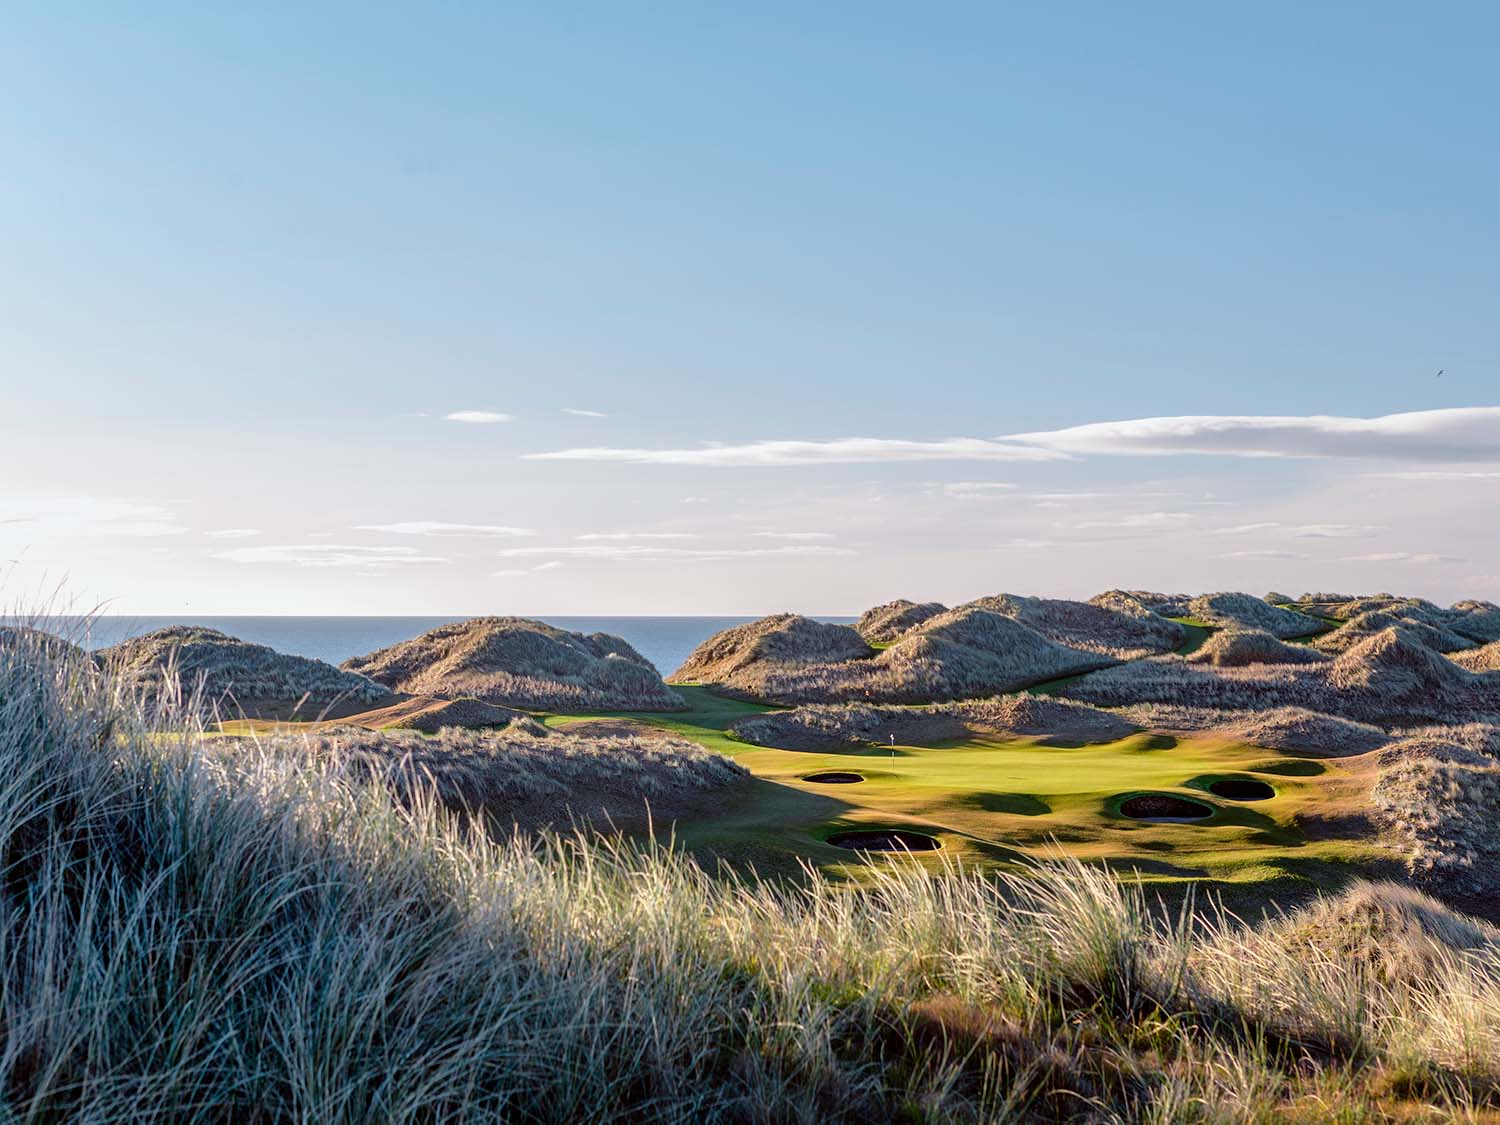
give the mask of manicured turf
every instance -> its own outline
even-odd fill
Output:
[[[937,836],[943,850],[908,861],[936,864],[942,854],[982,866],[1021,863],[1060,851],[1136,874],[1144,880],[1220,880],[1237,884],[1297,878],[1326,886],[1346,878],[1353,864],[1379,858],[1368,845],[1313,829],[1356,801],[1362,786],[1338,763],[1205,739],[1142,734],[1107,744],[1060,746],[1038,739],[979,739],[936,747],[855,745],[838,752],[801,752],[749,746],[724,733],[736,719],[766,708],[716,697],[702,688],[682,689],[694,709],[681,715],[626,715],[736,757],[757,779],[709,821],[677,824],[677,840],[696,852],[775,869],[805,861],[855,873],[867,861],[825,842],[834,832],[877,826],[904,828]],[[1141,822],[1119,814],[1120,801],[1145,792],[1175,793],[1213,806],[1213,817],[1190,824]],[[1277,790],[1268,801],[1238,802],[1209,795],[1208,786],[1224,776],[1259,778]],[[816,784],[802,779],[820,771],[857,772],[866,779],[858,784]],[[548,719],[564,726],[576,717]]]

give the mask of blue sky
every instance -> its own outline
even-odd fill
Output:
[[[1341,587],[1500,597],[1493,509],[1500,468],[1497,380],[1500,142],[1494,5],[1272,4],[1234,12],[1201,5],[328,5],[15,5],[0,50],[0,592],[13,602],[63,582],[73,598],[130,612],[846,612],[896,596],[959,598],[1003,590],[1085,596],[1103,588]],[[992,440],[1091,424],[1189,415],[1375,418],[1442,409],[1409,427],[1198,423],[1185,446],[1158,425],[1143,438]]]

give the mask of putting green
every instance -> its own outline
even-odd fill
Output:
[[[756,780],[709,821],[677,823],[677,839],[691,850],[753,863],[762,870],[806,862],[849,872],[890,859],[855,854],[827,843],[828,836],[853,829],[898,828],[936,836],[942,849],[901,860],[937,865],[946,857],[981,866],[1017,864],[1061,852],[1154,880],[1253,883],[1291,878],[1328,886],[1345,880],[1355,866],[1382,858],[1377,848],[1327,829],[1359,804],[1364,787],[1344,764],[1210,739],[1141,734],[1105,744],[1060,745],[1036,738],[986,738],[926,747],[853,745],[835,752],[804,752],[748,746],[724,732],[735,720],[765,708],[717,697],[701,688],[679,688],[693,707],[688,713],[621,715],[683,736],[734,757],[753,772]],[[1189,823],[1159,823],[1132,819],[1119,812],[1121,801],[1146,793],[1175,794],[1212,807],[1212,816]],[[1239,801],[1212,795],[1208,787],[1226,777],[1257,779],[1276,790],[1268,800]],[[862,782],[818,783],[805,778],[819,772],[858,773]],[[582,717],[552,717],[547,722],[564,726]]]

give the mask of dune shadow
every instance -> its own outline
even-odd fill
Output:
[[[1282,776],[1309,777],[1322,775],[1327,772],[1327,766],[1320,762],[1306,759],[1290,759],[1278,761],[1269,761],[1250,765],[1245,767],[1246,772],[1265,773]]]
[[[1052,808],[1047,803],[1029,794],[1002,792],[976,792],[965,796],[965,802],[986,812],[1028,816],[1051,814]]]

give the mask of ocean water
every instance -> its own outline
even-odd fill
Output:
[[[184,624],[212,628],[249,642],[266,645],[279,651],[319,659],[334,664],[410,638],[439,625],[465,619],[440,617],[187,616],[179,617],[105,616],[91,618],[55,617],[31,623],[96,650],[169,625]],[[550,616],[537,618],[557,627],[583,633],[602,632],[621,636],[666,675],[676,670],[699,643],[720,630],[750,621],[754,617],[632,616]],[[835,623],[853,623],[854,618],[817,618]]]

